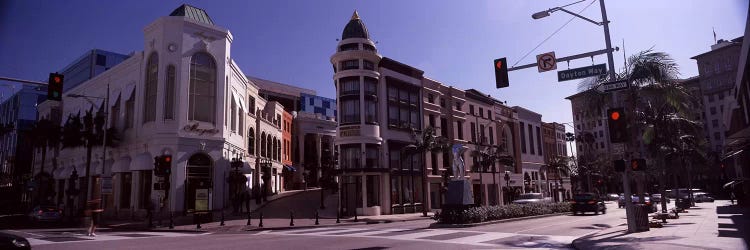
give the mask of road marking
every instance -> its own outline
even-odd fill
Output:
[[[519,233],[534,230],[548,227],[561,225],[566,224],[570,224],[570,223],[583,221],[592,220],[597,218],[595,215],[594,217],[576,220],[572,221],[568,221],[559,223],[551,224],[547,224],[543,226],[536,227],[522,230],[514,232],[515,233]]]
[[[28,232],[19,231],[15,230],[8,230],[6,231],[19,233],[26,234],[38,237],[47,237],[44,235],[36,234]]]
[[[272,231],[270,230],[264,230],[260,232],[255,234],[256,235],[266,234]]]

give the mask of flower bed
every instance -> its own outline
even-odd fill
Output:
[[[489,206],[473,207],[461,210],[443,210],[443,212],[435,215],[434,219],[439,223],[448,224],[466,224],[505,219],[531,216],[567,212],[571,212],[571,204],[562,202],[564,203],[550,203],[528,204],[513,204],[498,206]]]

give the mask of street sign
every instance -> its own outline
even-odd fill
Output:
[[[560,71],[558,71],[558,82],[577,79],[606,74],[607,70],[606,68],[606,64],[600,64],[584,67],[572,69]]]
[[[556,64],[556,60],[554,51],[552,52],[545,53],[543,54],[537,55],[537,63],[539,73],[543,72],[557,69]]]
[[[613,154],[617,155],[621,155],[625,153],[625,147],[624,143],[611,143],[612,153]]]
[[[113,188],[112,177],[102,177],[101,192],[101,194],[112,194],[113,192]]]
[[[596,90],[600,92],[611,92],[626,89],[630,87],[629,82],[626,80],[619,80],[612,82],[604,83],[598,87],[597,88]]]

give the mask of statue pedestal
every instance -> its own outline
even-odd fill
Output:
[[[473,204],[473,199],[474,199],[471,185],[470,181],[466,180],[453,180],[448,183],[445,205],[447,205],[450,207],[462,207]]]

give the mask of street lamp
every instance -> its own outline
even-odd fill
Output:
[[[102,139],[102,167],[100,173],[102,177],[104,176],[106,160],[106,149],[107,131],[108,115],[107,108],[109,100],[109,91],[110,87],[108,83],[105,97],[91,96],[76,94],[69,94],[66,96],[73,98],[84,98],[93,106],[95,106],[93,102],[89,98],[101,99],[105,100],[99,108],[102,110],[102,114],[104,117],[104,121],[102,130],[103,134]],[[90,194],[92,193],[88,190],[94,187],[88,183],[90,183],[90,170],[88,165],[85,174],[87,183],[87,187],[85,191],[86,192],[84,196],[87,200],[87,201],[91,199]],[[102,185],[104,183],[100,183],[100,196],[102,207],[100,208],[104,208],[103,204],[104,200],[102,199],[103,195],[101,191]]]
[[[506,204],[510,202],[511,200],[510,194],[511,194],[509,185],[510,179],[510,171],[505,171],[504,178],[504,179],[506,183],[506,192],[508,195],[507,199],[507,203]]]

